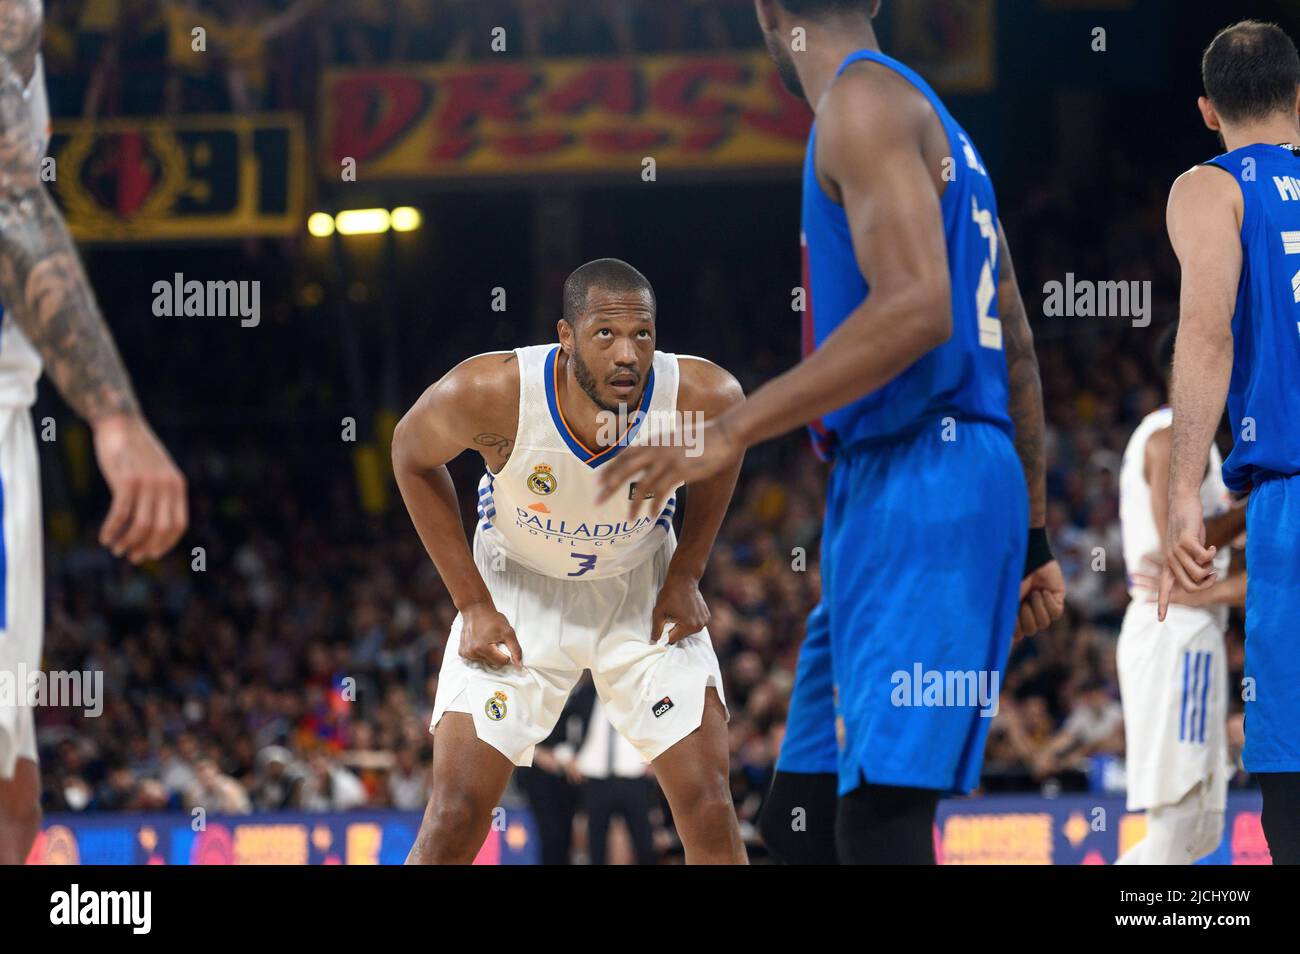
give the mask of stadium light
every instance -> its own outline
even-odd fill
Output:
[[[399,232],[408,232],[417,230],[421,226],[422,218],[420,211],[413,207],[397,207],[392,210],[390,217],[393,230]]]
[[[310,235],[320,238],[329,237],[337,231],[340,235],[360,235],[384,233],[390,230],[397,232],[413,232],[422,226],[422,214],[415,207],[403,206],[389,211],[381,208],[345,210],[333,216],[325,212],[317,212],[308,217],[307,227]]]
[[[322,212],[316,212],[309,216],[307,224],[308,231],[312,236],[320,238],[328,237],[334,233],[335,229],[334,217],[328,213]]]
[[[339,234],[344,235],[379,234],[389,230],[391,223],[390,213],[384,208],[371,209],[345,210],[335,215],[335,225]]]

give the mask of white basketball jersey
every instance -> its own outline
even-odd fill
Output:
[[[15,322],[0,309],[0,407],[30,407],[35,401],[37,381],[41,374],[42,364],[39,354],[22,333]],[[44,80],[42,60],[38,55],[33,75],[23,96],[29,105],[32,131],[40,140],[42,157],[48,146],[50,130],[50,118]]]
[[[661,421],[676,412],[679,377],[678,356],[656,351],[639,408],[628,413],[630,427],[620,442],[613,432],[607,447],[586,448],[568,428],[557,398],[558,344],[516,348],[520,378],[518,427],[513,450],[500,474],[485,473],[479,484],[478,533],[489,548],[535,572],[560,579],[589,580],[621,575],[651,557],[671,533],[676,501],[675,492],[661,512],[627,519],[632,486],[615,493],[601,506],[594,504],[600,465],[617,456],[623,446],[645,441],[647,428],[642,426],[647,419]]]
[[[1146,415],[1132,435],[1123,455],[1119,481],[1120,487],[1120,515],[1124,558],[1128,574],[1129,593],[1134,600],[1146,601],[1152,591],[1134,585],[1131,573],[1135,571],[1153,574],[1157,572],[1148,564],[1144,567],[1142,557],[1163,552],[1163,542],[1159,535],[1152,507],[1151,491],[1145,475],[1145,451],[1147,442],[1153,433],[1172,426],[1172,411],[1171,407],[1163,407]],[[1231,498],[1222,477],[1221,457],[1216,445],[1212,444],[1210,450],[1209,469],[1199,491],[1205,517],[1217,516],[1231,507]],[[1224,546],[1218,549],[1214,563],[1220,579],[1227,574],[1231,548]],[[1214,607],[1212,613],[1226,624],[1227,607]]]

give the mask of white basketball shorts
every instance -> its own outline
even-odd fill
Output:
[[[1227,751],[1226,726],[1228,702],[1228,675],[1223,628],[1203,612],[1171,604],[1165,623],[1158,622],[1155,603],[1133,602],[1126,613],[1116,651],[1126,736],[1127,808],[1134,811],[1177,803],[1201,781],[1210,781],[1207,802],[1221,811],[1226,803],[1226,787],[1231,774]]]
[[[612,725],[650,762],[701,725],[707,687],[714,687],[725,707],[720,669],[707,629],[668,645],[665,638],[651,641],[651,614],[676,544],[671,531],[654,555],[624,575],[589,581],[557,579],[524,568],[503,556],[494,570],[491,549],[476,535],[473,548],[475,561],[496,606],[513,627],[523,652],[523,666],[488,667],[459,656],[462,616],[453,621],[440,673],[430,731],[447,711],[469,712],[478,735],[517,765],[531,766],[535,746],[553,732],[572,688],[588,668]]]
[[[37,759],[32,706],[24,704],[25,685],[20,683],[24,674],[36,672],[40,666],[43,625],[43,575],[40,489],[35,437],[29,409],[0,407],[0,596],[0,676],[8,685],[0,688],[0,779],[12,778],[18,758]]]

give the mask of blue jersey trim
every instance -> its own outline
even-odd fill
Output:
[[[629,428],[617,444],[595,453],[584,446],[570,430],[559,407],[556,387],[558,344],[548,353],[544,367],[544,382],[548,406],[554,426],[573,454],[593,469],[613,458],[634,439],[651,404],[655,380],[653,366],[649,371],[640,404],[633,416]]]

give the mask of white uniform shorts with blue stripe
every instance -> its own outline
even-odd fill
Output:
[[[1228,674],[1222,622],[1204,611],[1172,604],[1163,624],[1157,618],[1157,607],[1142,597],[1134,600],[1126,613],[1117,648],[1117,664],[1126,736],[1127,807],[1134,811],[1175,804],[1202,781],[1210,781],[1206,808],[1221,811],[1226,803],[1226,788],[1232,772],[1227,753],[1226,726],[1228,702]]]
[[[651,642],[651,616],[676,543],[670,528],[661,546],[640,565],[619,576],[586,581],[555,578],[531,571],[502,555],[494,562],[491,547],[476,533],[473,549],[475,561],[497,608],[513,626],[524,656],[524,666],[489,667],[461,658],[459,651],[462,616],[455,617],[444,653],[430,728],[433,732],[445,711],[469,712],[478,735],[517,765],[531,766],[535,746],[553,732],[573,686],[588,668],[610,721],[648,763],[701,725],[707,687],[714,687],[725,707],[721,673],[707,629],[669,645],[664,638]]]
[[[35,673],[40,665],[43,627],[43,576],[40,489],[35,438],[30,411],[26,407],[14,408],[0,407],[0,592],[0,675],[8,684],[8,691],[0,694],[0,779],[12,778],[18,758],[37,759],[32,706],[15,704],[14,694],[26,688],[18,683],[23,673]]]

